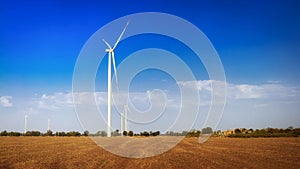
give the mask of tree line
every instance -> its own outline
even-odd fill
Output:
[[[92,134],[88,131],[84,131],[83,133],[77,132],[79,131],[60,132],[56,132],[54,133],[50,130],[46,131],[48,132],[43,133],[39,131],[28,131],[25,133],[11,131],[11,133],[5,130],[0,133],[0,136],[78,136],[76,137],[81,136],[107,136],[107,132],[105,131],[99,131],[93,134]],[[133,131],[123,131],[121,134],[118,129],[117,130],[112,132],[111,135],[114,136],[146,136],[144,137],[152,136],[156,136],[160,135],[160,131],[154,131],[156,132],[149,131],[151,132],[146,131],[138,133],[134,133]]]
[[[300,128],[293,128],[292,126],[285,129],[274,128],[256,129],[257,130],[241,128],[237,128],[233,130],[232,134],[227,135],[227,137],[232,137],[232,138],[236,137],[241,138],[260,137],[298,137],[300,134]]]
[[[82,133],[81,133],[77,131],[61,132],[56,132],[54,133],[50,130],[46,131],[48,132],[43,133],[39,131],[27,131],[26,133],[16,132],[13,131],[9,132],[5,130],[0,133],[0,136],[88,136],[88,131],[86,131]]]
[[[146,136],[144,137],[152,136],[156,136],[160,135],[160,131],[154,131],[156,132],[151,131],[147,132],[149,131],[144,131],[139,133],[135,133],[132,131],[126,131],[120,132],[118,129],[114,131],[110,134],[113,136],[131,136],[129,137],[136,136]],[[99,131],[94,134],[89,134],[89,136],[107,136],[107,132],[105,131]]]
[[[228,130],[222,131],[221,130],[215,131],[210,127],[207,127],[200,130],[193,129],[189,131],[176,132],[174,131],[168,131],[162,135],[159,130],[154,132],[152,131],[146,131],[135,133],[132,131],[125,131],[121,132],[117,129],[110,134],[113,136],[130,136],[128,137],[137,136],[147,137],[156,136],[177,136],[194,137],[198,137],[202,134],[210,134],[216,137],[233,137],[231,138],[237,137],[241,138],[258,137],[298,137],[300,134],[300,128],[293,128],[292,126],[285,129],[274,128],[256,129],[257,130],[242,128],[237,128],[232,130]],[[0,136],[73,136],[77,137],[82,136],[98,136],[107,137],[107,131],[99,131],[95,133],[90,133],[89,131],[85,131],[81,133],[77,131],[61,132],[55,132],[55,133],[50,130],[44,133],[37,131],[28,131],[25,133],[11,131],[11,133],[5,130],[0,133]]]
[[[204,134],[211,134],[213,133],[213,129],[210,127],[205,127],[207,128],[203,128],[202,130],[191,129],[193,130],[187,131],[177,132],[173,131],[169,131],[164,134],[166,136],[179,136],[194,137],[199,137],[201,133]]]

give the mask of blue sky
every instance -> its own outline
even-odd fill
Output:
[[[254,128],[300,126],[299,97],[300,47],[300,3],[296,1],[196,1],[184,2],[175,0],[155,1],[146,2],[130,1],[126,3],[94,2],[72,1],[48,1],[44,2],[36,1],[0,1],[0,102],[0,130],[15,130],[22,131],[24,114],[29,112],[29,120],[33,121],[29,129],[45,130],[48,117],[53,119],[53,130],[81,130],[74,111],[69,103],[74,65],[81,49],[90,36],[104,25],[117,18],[130,14],[140,12],[161,12],[173,14],[188,20],[204,32],[216,49],[223,64],[229,88],[229,98],[219,128],[224,129],[239,127],[250,127]],[[184,46],[172,40],[160,37],[161,41],[157,44],[153,45],[156,37],[151,34],[127,39],[120,43],[120,50],[124,49],[124,54],[152,45],[180,53]],[[144,78],[137,77],[136,82],[131,88],[132,92],[145,92],[150,89],[156,88],[164,83],[154,83],[166,79],[171,80],[163,88],[168,88],[174,81],[165,75],[148,72],[141,77],[155,79],[150,82],[145,82]],[[185,56],[181,57],[193,69],[200,70],[196,76],[199,83],[208,80],[201,63],[192,61]],[[98,92],[105,92],[105,73],[101,74],[101,70],[106,68],[105,63],[100,66],[96,81]],[[126,44],[134,44],[144,38],[149,42],[140,43],[134,48],[126,49]],[[48,109],[38,109],[40,103],[47,100]],[[66,102],[58,107],[50,107],[60,102]],[[117,58],[118,65],[124,58]]]

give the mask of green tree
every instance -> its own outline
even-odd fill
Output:
[[[81,136],[81,134],[77,131],[71,131],[66,134],[68,136]]]
[[[0,135],[3,136],[7,136],[8,134],[6,130],[5,130],[3,131],[2,131]]]
[[[25,134],[25,136],[39,136],[42,134],[38,131],[27,131]]]
[[[240,134],[241,132],[242,131],[238,128],[234,130],[235,135],[236,134]]]
[[[221,136],[222,135],[222,131],[220,130],[216,131],[214,131],[214,135],[217,136]]]
[[[133,136],[134,135],[133,131],[129,131],[128,134],[128,136]]]
[[[113,133],[112,131],[112,136],[119,136],[120,135],[119,130],[120,129],[116,129]]]
[[[21,136],[22,134],[18,132],[9,132],[8,131],[7,136]]]
[[[151,135],[146,131],[144,131],[143,133],[144,134],[142,135],[147,137]]]
[[[202,131],[203,134],[212,134],[213,132],[212,128],[210,127],[205,127],[207,128],[203,128]]]
[[[160,135],[160,131],[157,131],[153,133],[153,136],[157,136]]]
[[[47,136],[53,136],[53,132],[50,130],[46,130],[48,131],[44,134]]]
[[[55,135],[58,136],[66,136],[68,135],[64,132],[56,132]]]
[[[89,136],[89,131],[84,131],[83,136]]]
[[[123,136],[127,136],[128,134],[128,132],[127,131],[123,131],[122,135],[123,133]]]
[[[107,136],[107,135],[106,131],[98,131],[96,134],[96,136],[103,136],[101,137]]]
[[[292,132],[295,136],[299,136],[300,134],[300,128],[296,128],[295,129],[294,128]]]

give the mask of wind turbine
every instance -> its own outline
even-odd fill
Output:
[[[122,115],[121,116],[121,133],[123,133],[123,131],[127,131],[128,133],[128,125],[127,112],[129,109],[128,104],[128,100],[125,106],[124,104],[124,110]]]
[[[116,68],[114,54],[114,50],[117,46],[121,39],[129,23],[128,21],[127,23],[119,37],[114,46],[112,48],[108,43],[108,42],[103,39],[102,39],[105,44],[107,45],[108,49],[104,50],[108,53],[108,104],[108,111],[107,128],[107,137],[111,137],[111,96],[112,92],[111,87],[111,61],[112,59],[114,70],[114,72],[116,80],[117,89],[118,89],[118,85],[117,76]]]
[[[29,115],[25,114],[25,118],[24,121],[25,119],[24,126],[24,133],[28,132],[27,131],[27,120],[28,116]]]
[[[48,126],[47,131],[51,130],[50,129],[50,118],[48,118]]]

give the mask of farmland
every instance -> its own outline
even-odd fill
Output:
[[[197,138],[186,138],[172,149],[160,155],[141,159],[127,158],[115,155],[99,147],[87,137],[0,137],[0,168],[300,168],[300,137],[278,138],[221,138],[213,137],[203,144],[199,144]]]

